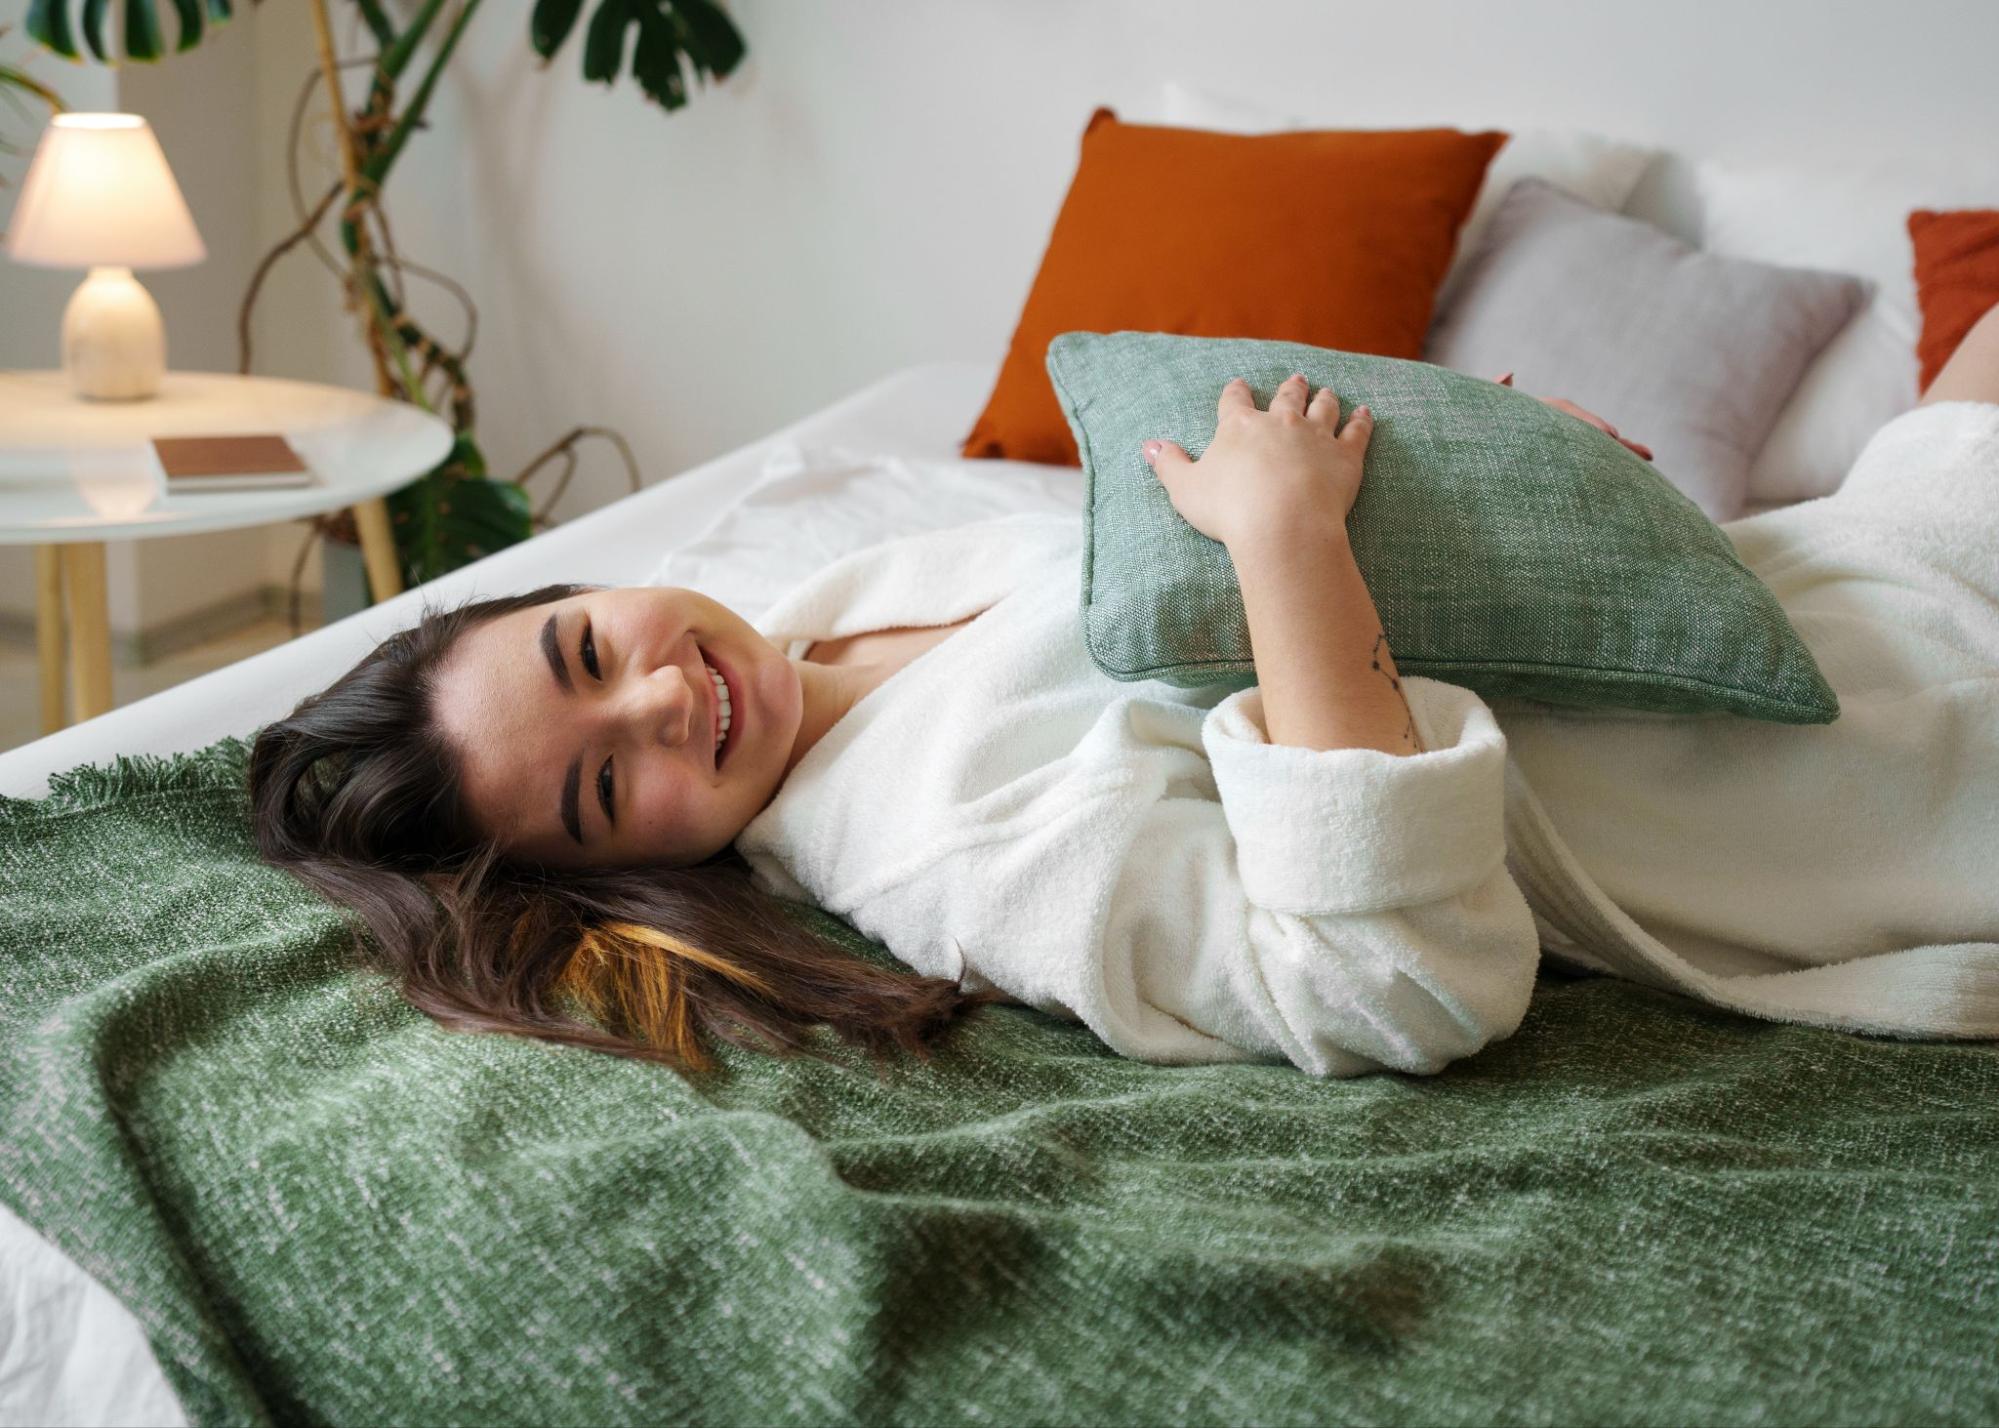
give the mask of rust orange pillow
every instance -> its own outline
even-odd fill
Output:
[[[1450,130],[1294,132],[1252,136],[1124,123],[1100,107],[1085,128],[1080,161],[989,401],[963,445],[963,455],[1078,465],[1078,453],[1044,367],[1048,343],[1061,332],[1141,330],[1192,336],[1260,338],[1411,359],[1419,357],[1436,293],[1488,165],[1507,136]]]
[[[1908,227],[1914,249],[1914,270],[1922,322],[1917,351],[1920,367],[1919,390],[1926,390],[1974,324],[1999,301],[1999,210],[1969,210],[1946,212],[1918,210],[1909,214]]]

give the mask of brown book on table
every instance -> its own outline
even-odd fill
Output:
[[[168,493],[301,487],[315,484],[314,475],[284,437],[278,434],[220,434],[152,438],[152,444],[163,466]]]

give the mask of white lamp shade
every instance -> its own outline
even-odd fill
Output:
[[[207,253],[159,143],[146,120],[137,114],[71,113],[55,116],[44,132],[20,192],[9,227],[7,249],[16,262],[53,267],[122,266],[132,268],[172,268],[203,261]]]

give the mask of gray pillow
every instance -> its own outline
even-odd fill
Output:
[[[1537,395],[1567,397],[1652,449],[1660,471],[1718,522],[1741,515],[1750,467],[1810,362],[1855,313],[1864,296],[1864,283],[1844,274],[1787,268],[1700,252],[1649,224],[1600,210],[1540,180],[1526,178],[1507,192],[1449,307],[1438,316],[1425,351],[1430,361],[1488,379],[1510,369],[1519,387]]]
[[[1684,713],[1723,712],[1788,723],[1830,723],[1838,701],[1773,595],[1739,560],[1726,536],[1644,461],[1601,432],[1520,392],[1433,365],[1272,341],[1070,332],[1051,342],[1046,365],[1081,452],[1088,485],[1082,599],[1084,641],[1095,663],[1114,679],[1249,685],[1256,677],[1239,587],[1228,551],[1181,518],[1139,451],[1149,437],[1175,441],[1198,458],[1214,435],[1218,394],[1229,377],[1245,377],[1261,407],[1293,370],[1340,395],[1343,414],[1364,401],[1377,417],[1362,486],[1347,523],[1354,550],[1401,670],[1464,686],[1490,699]]]

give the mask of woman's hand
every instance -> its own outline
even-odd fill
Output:
[[[1228,546],[1272,532],[1320,525],[1341,532],[1359,490],[1374,419],[1366,406],[1357,407],[1342,430],[1337,395],[1327,387],[1312,393],[1303,375],[1295,374],[1278,387],[1266,412],[1257,410],[1246,380],[1234,378],[1220,392],[1216,435],[1197,463],[1177,444],[1154,440],[1142,444],[1143,454],[1177,510],[1198,531]]]
[[[1270,743],[1314,750],[1366,748],[1397,755],[1422,753],[1424,747],[1374,603],[1353,554],[1345,523],[1359,490],[1374,420],[1365,405],[1357,407],[1341,430],[1338,398],[1329,388],[1312,392],[1301,374],[1280,384],[1267,411],[1258,411],[1246,382],[1233,379],[1220,394],[1216,435],[1197,463],[1173,444],[1148,440],[1143,451],[1178,512],[1200,531],[1225,545],[1237,576],[1259,689],[1253,701]]]
[[[1646,460],[1653,460],[1653,453],[1649,447],[1622,437],[1616,428],[1600,417],[1567,400],[1558,398],[1536,398],[1547,406],[1583,421],[1617,440],[1625,447]],[[1512,387],[1514,373],[1510,371],[1495,379],[1497,384]]]

